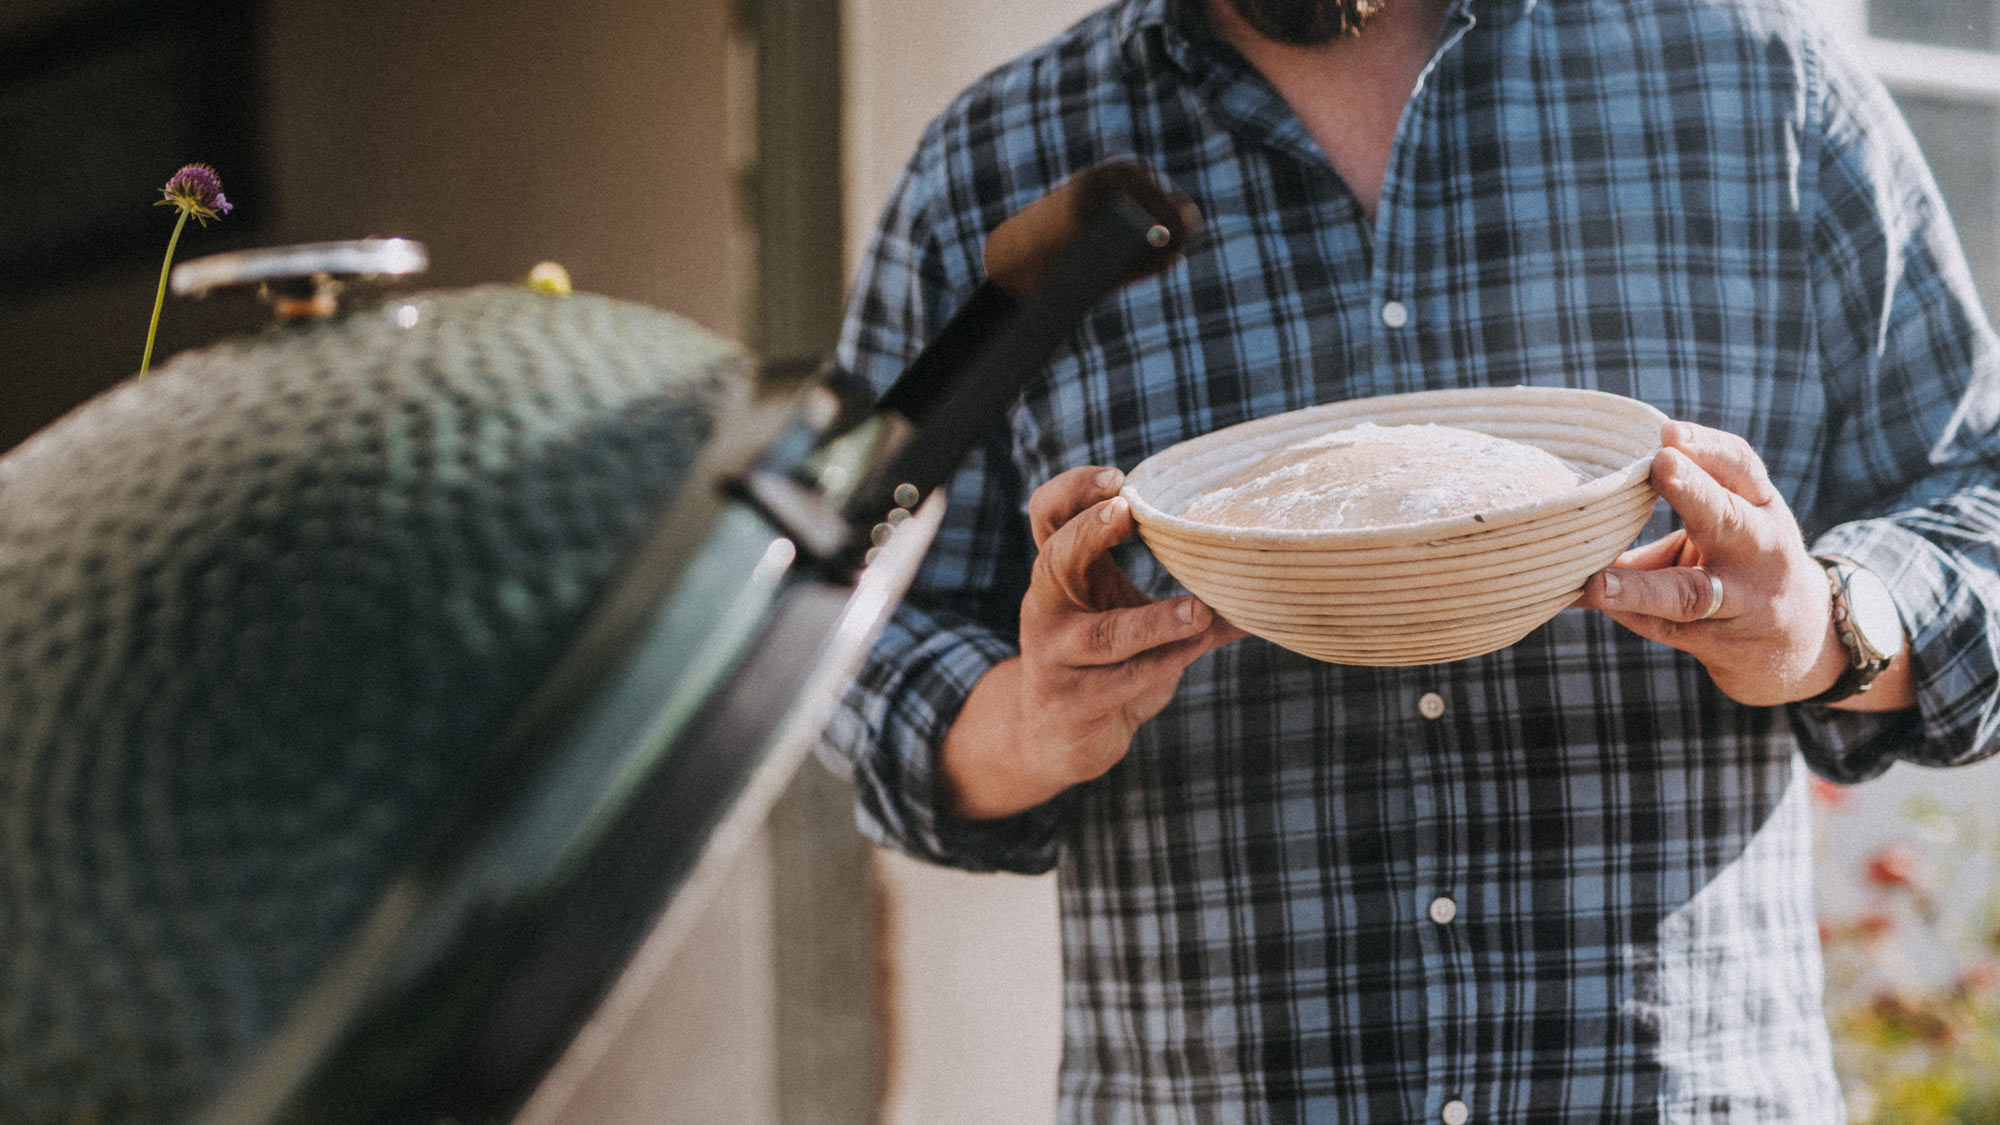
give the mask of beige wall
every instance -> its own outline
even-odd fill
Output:
[[[843,0],[848,103],[846,118],[846,198],[849,260],[858,262],[867,233],[900,168],[929,120],[964,86],[1001,62],[1043,41],[1100,5],[1096,0]]]
[[[640,987],[632,1007],[599,1017],[609,1041],[572,1076],[564,1071],[525,1107],[519,1125],[761,1125],[779,1122],[776,1069],[775,982],[772,970],[771,852],[766,836],[752,838],[716,877],[716,893],[668,955],[654,982]]]
[[[372,0],[334,4],[291,0],[273,4],[270,19],[273,167],[282,228],[298,238],[404,233],[431,243],[435,279],[444,285],[513,278],[544,257],[568,264],[579,288],[669,307],[726,334],[737,335],[743,322],[748,241],[737,220],[729,159],[732,89],[730,6],[725,0],[619,0],[557,7],[520,0],[454,0],[418,5]]]
[[[271,0],[263,16],[266,187],[263,199],[230,190],[238,220],[261,215],[260,244],[395,234],[422,239],[434,251],[430,283],[452,286],[518,277],[540,258],[565,262],[583,289],[669,307],[733,337],[744,327],[749,241],[736,215],[731,122],[749,123],[729,34],[730,0],[617,0],[556,8],[523,0],[457,0],[415,5],[378,0]],[[0,448],[90,394],[132,373],[139,362],[158,269],[157,259],[84,285],[0,303]],[[169,300],[155,361],[238,323],[222,303]],[[87,0],[27,0],[0,13],[0,34],[20,30]],[[161,168],[158,181],[132,185],[135,209],[142,211],[174,168]],[[204,253],[204,231],[183,234],[178,260]],[[160,247],[172,225],[163,210]]]
[[[1052,877],[976,876],[932,868],[884,851],[877,856],[886,899],[885,937],[891,977],[889,1087],[883,1120],[898,1125],[952,1122],[956,1125],[1022,1125],[1053,1120],[1054,1077],[1060,1051],[1060,968]],[[1087,0],[845,0],[848,103],[846,117],[848,248],[850,262],[858,261],[874,218],[928,119],[967,83],[1007,58],[1055,33],[1097,6]]]

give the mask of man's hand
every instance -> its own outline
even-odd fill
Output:
[[[1028,502],[1031,527],[1039,552],[1021,611],[1020,656],[993,667],[976,685],[946,738],[940,770],[955,814],[976,819],[1002,816],[1034,807],[1073,785],[1099,776],[1123,758],[1138,727],[1166,706],[1187,666],[1204,653],[1245,635],[1190,596],[1155,602],[1140,591],[1106,554],[1136,529],[1127,502],[1116,495],[1124,480],[1116,469],[1089,467],[1064,472],[1037,489]]]
[[[1685,422],[1671,422],[1662,428],[1662,449],[1652,464],[1652,485],[1682,518],[1683,529],[1627,552],[1588,583],[1577,605],[1601,610],[1631,631],[1690,653],[1702,663],[1723,693],[1746,705],[1767,706],[1809,698],[1828,688],[1838,677],[1847,655],[1831,625],[1829,584],[1822,566],[1808,554],[1795,518],[1771,482],[1761,458],[1738,436]],[[1706,619],[1711,600],[1710,574],[1720,579],[1724,597]],[[1894,706],[1897,687],[1869,703]]]

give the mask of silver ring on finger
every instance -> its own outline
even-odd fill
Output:
[[[1709,597],[1706,609],[1694,620],[1705,620],[1714,616],[1722,606],[1724,598],[1724,590],[1722,580],[1703,566],[1698,565],[1693,568],[1701,573],[1708,581],[1709,589]]]

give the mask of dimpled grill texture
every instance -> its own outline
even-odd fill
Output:
[[[729,346],[679,317],[607,299],[492,287],[428,294],[191,353],[90,402],[0,460],[0,1122],[171,1121],[195,1110],[280,1018],[560,652],[627,549],[673,495],[726,403],[747,393],[747,361]]]

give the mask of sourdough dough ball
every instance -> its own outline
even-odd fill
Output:
[[[1326,529],[1388,526],[1468,514],[1533,501],[1580,484],[1579,475],[1556,456],[1534,446],[1455,427],[1431,424],[1388,426],[1364,423],[1298,442],[1264,458],[1225,483],[1195,497],[1181,513],[1189,520],[1228,526],[1279,529]]]

